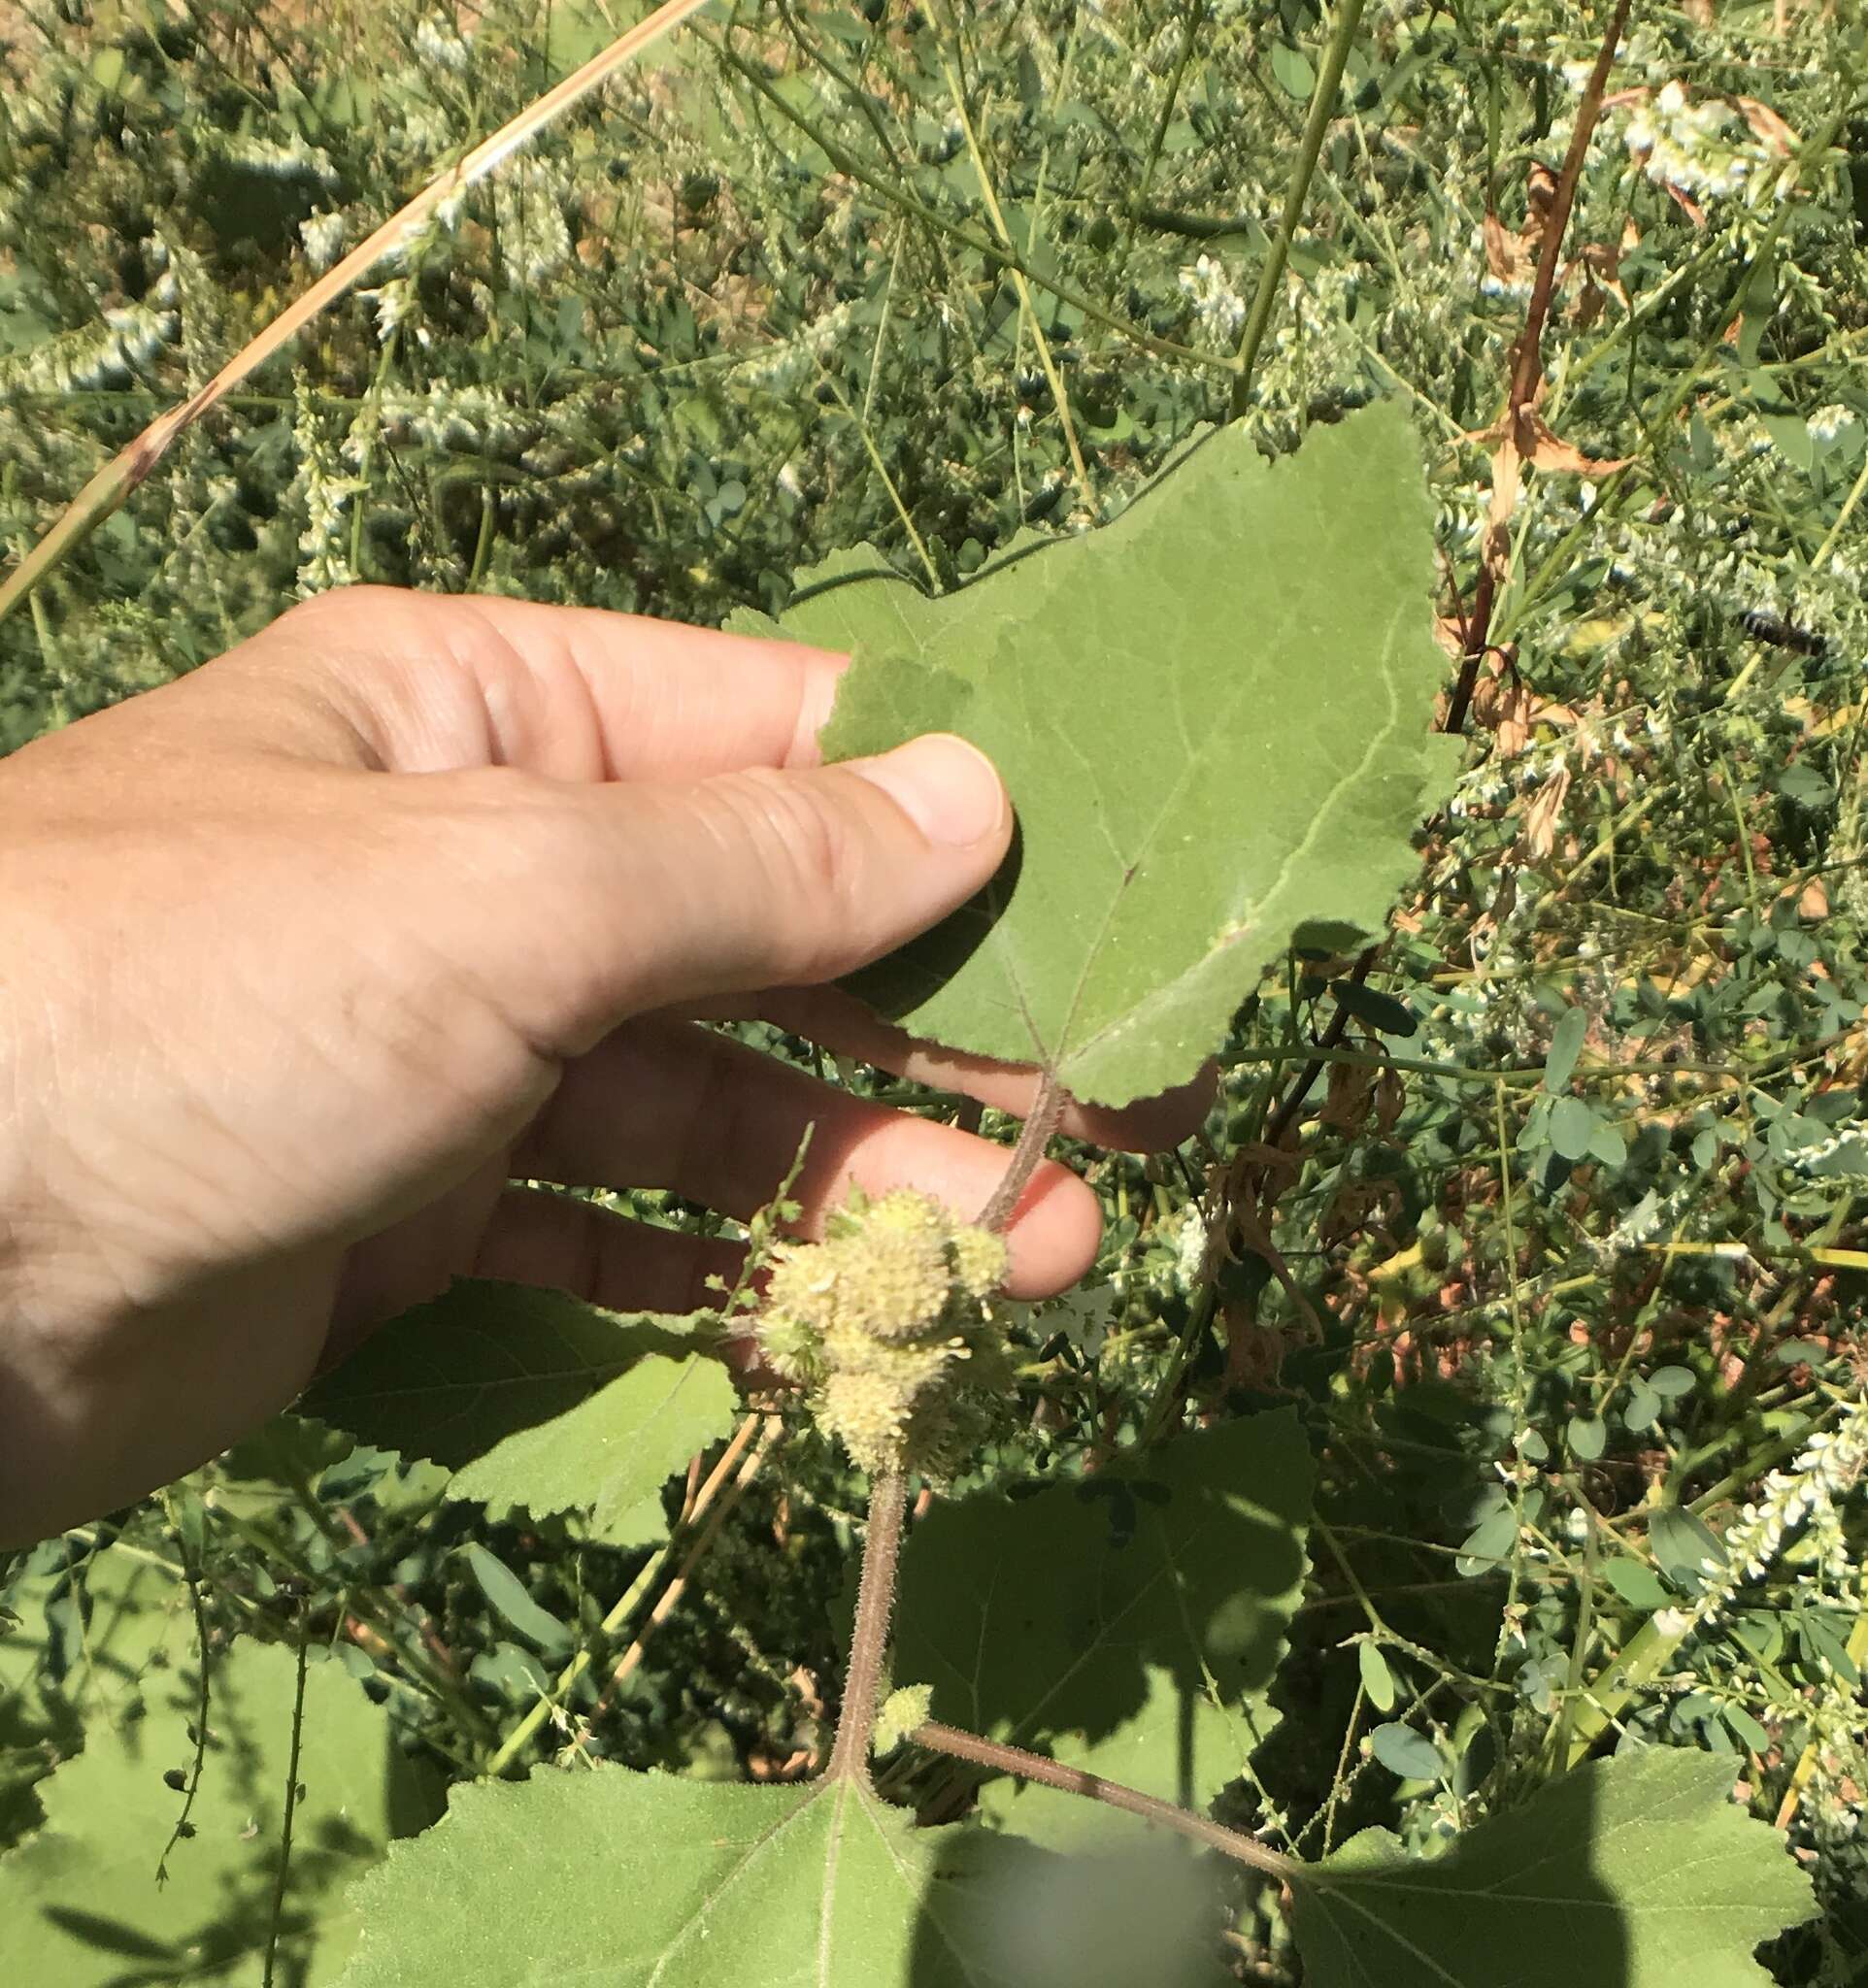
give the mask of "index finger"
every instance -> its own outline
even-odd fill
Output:
[[[817,733],[829,712],[845,657],[778,639],[734,635],[613,612],[474,596],[438,596],[382,587],[351,587],[319,596],[291,611],[251,643],[142,701],[212,696],[218,700],[213,733],[221,743],[245,730],[250,741],[377,771],[432,772],[504,765],[565,780],[684,782],[751,767],[793,768],[817,763]]]

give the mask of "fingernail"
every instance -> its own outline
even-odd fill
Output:
[[[930,841],[953,846],[970,846],[1000,831],[1007,806],[1003,785],[990,761],[972,745],[953,735],[936,734],[917,739],[890,753],[853,765],[852,770],[892,797]]]

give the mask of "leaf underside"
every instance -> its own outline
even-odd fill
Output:
[[[1418,867],[1410,837],[1453,778],[1459,745],[1429,730],[1446,661],[1431,637],[1432,514],[1417,447],[1400,409],[1386,403],[1312,433],[1296,458],[1267,464],[1240,430],[1215,432],[1106,528],[1011,558],[952,595],[929,600],[864,547],[824,569],[777,632],[854,654],[821,742],[828,759],[883,751],[924,730],[957,731],[994,758],[1018,810],[1015,855],[986,891],[933,931],[852,979],[856,992],[916,1035],[969,1053],[1052,1068],[1076,1097],[1117,1106],[1191,1079],[1266,967],[1295,940],[1336,948],[1382,927],[1396,890]]]
[[[620,1546],[644,1543],[665,1531],[659,1489],[669,1475],[730,1425],[737,1398],[723,1366],[695,1349],[690,1320],[613,1313],[560,1292],[489,1280],[459,1280],[445,1296],[389,1323],[301,1401],[299,1408],[368,1442],[433,1460],[455,1471],[450,1496],[484,1503],[492,1510],[588,1511],[593,1534]]]
[[[1312,1475],[1310,1453],[1297,1418],[1281,1410],[1178,1439],[1144,1459],[1017,1502],[989,1492],[935,1508],[914,1531],[904,1556],[893,1672],[899,1682],[931,1685],[933,1718],[1038,1750],[1170,1801],[1201,1809],[1239,1774],[1277,1718],[1264,1699],[1301,1595]],[[1061,1792],[1000,1778],[982,1790],[982,1806],[1034,1839],[1058,1845],[1079,1841],[1097,1811]]]
[[[1296,1887],[1295,1929],[1311,1988],[1574,1988],[1583,1983],[1620,1988],[1764,1988],[1772,1977],[1751,1958],[1757,1943],[1813,1915],[1812,1886],[1774,1831],[1732,1806],[1732,1760],[1658,1749],[1591,1764],[1548,1785],[1524,1808],[1474,1828],[1436,1860],[1410,1860],[1387,1831],[1363,1831]]]

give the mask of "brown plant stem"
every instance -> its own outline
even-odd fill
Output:
[[[1504,448],[1515,447],[1519,423],[1533,406],[1543,377],[1541,342],[1561,263],[1562,247],[1584,161],[1599,116],[1608,78],[1631,7],[1631,0],[1618,0],[1579,108],[1571,142],[1559,175],[1540,246],[1539,259],[1522,332],[1514,347],[1512,378],[1504,425]],[[1465,650],[1443,728],[1450,735],[1462,731],[1487,647],[1498,584],[1500,559],[1488,551],[1483,560],[1465,631]]]
[[[877,1476],[872,1484],[868,1522],[850,1654],[836,1734],[824,1776],[847,1781],[873,1793],[868,1757],[877,1714],[894,1596],[906,1504],[906,1476],[897,1469]]]
[[[916,1726],[909,1739],[924,1748],[1113,1806],[1188,1838],[1242,1864],[1286,1883],[1301,1872],[1301,1866],[1251,1838],[1197,1813],[1127,1786],[1016,1746],[993,1741],[935,1721]]]
[[[1053,1072],[1046,1071],[1043,1076],[1031,1109],[1003,1176],[978,1217],[978,1225],[995,1233],[1005,1230],[1015,1212],[1019,1198],[1041,1161],[1062,1118],[1069,1096]]]

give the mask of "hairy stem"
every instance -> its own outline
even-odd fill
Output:
[[[868,1759],[877,1711],[893,1604],[906,1504],[906,1476],[896,1469],[879,1475],[873,1483],[851,1643],[836,1735],[826,1772],[827,1778],[851,1781],[866,1791],[872,1791]]]
[[[1053,1072],[1046,1071],[1006,1172],[978,1218],[978,1225],[996,1233],[1008,1226],[1019,1198],[1044,1155],[1061,1120],[1069,1097]]]
[[[1298,155],[1291,174],[1280,225],[1263,266],[1236,363],[1238,369],[1231,391],[1230,418],[1237,419],[1246,412],[1255,361],[1273,315],[1291,246],[1305,207],[1326,130],[1333,115],[1347,59],[1363,8],[1363,0],[1340,0],[1340,9],[1314,90]]]
[[[1186,1808],[1016,1746],[1000,1743],[934,1721],[914,1728],[910,1740],[922,1747],[1113,1806],[1186,1837],[1240,1863],[1287,1883],[1303,1867],[1251,1838]]]

